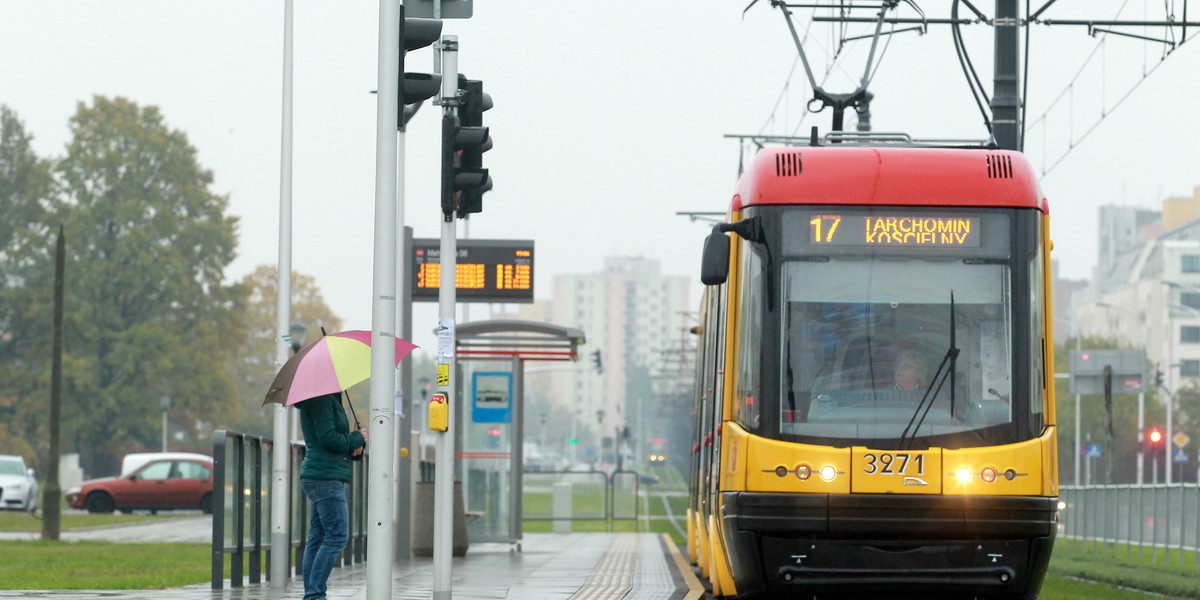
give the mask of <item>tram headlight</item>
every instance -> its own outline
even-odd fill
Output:
[[[822,479],[827,482],[834,480],[837,475],[837,470],[832,465],[826,465],[821,468],[820,473]]]
[[[969,483],[971,479],[973,474],[970,469],[964,468],[957,471],[957,478],[960,483],[964,484]]]
[[[997,478],[998,474],[996,469],[990,466],[984,468],[981,473],[982,480],[986,483],[990,483],[994,482]]]
[[[794,473],[799,480],[804,481],[808,479],[812,475],[812,470],[810,466],[806,464],[801,464],[796,466]]]

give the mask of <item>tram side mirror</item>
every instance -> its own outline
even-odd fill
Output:
[[[705,241],[702,256],[701,280],[704,285],[720,285],[726,283],[728,275],[730,256],[730,240],[728,236],[721,232],[715,227]]]

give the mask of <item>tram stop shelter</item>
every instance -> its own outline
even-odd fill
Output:
[[[524,367],[527,362],[554,361],[576,361],[579,347],[586,343],[583,330],[522,320],[490,320],[461,324],[456,327],[455,352],[458,364],[456,397],[464,400],[456,403],[460,435],[456,436],[455,478],[463,484],[464,507],[469,517],[467,526],[470,542],[508,543],[519,550],[522,533],[522,522],[524,414]]]

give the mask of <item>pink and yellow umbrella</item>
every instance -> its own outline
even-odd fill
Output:
[[[303,348],[286,361],[272,382],[262,405],[273,402],[290,406],[307,399],[344,391],[350,387],[369,378],[371,367],[371,331],[354,330],[327,335]],[[417,346],[399,338],[395,338],[395,364],[406,356]]]

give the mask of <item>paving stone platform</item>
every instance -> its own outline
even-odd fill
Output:
[[[513,552],[508,544],[472,544],[466,557],[452,559],[452,598],[463,600],[695,600],[704,597],[704,589],[673,543],[665,535],[646,533],[577,533],[573,534],[525,534],[521,552]],[[298,578],[292,578],[284,589],[275,589],[264,583],[235,588],[212,590],[210,583],[165,590],[0,590],[0,599],[15,598],[70,600],[114,598],[137,600],[278,600],[303,597],[303,584]],[[416,558],[392,564],[392,600],[428,599],[432,597],[433,559]],[[333,569],[327,595],[330,600],[366,600],[366,564]]]

